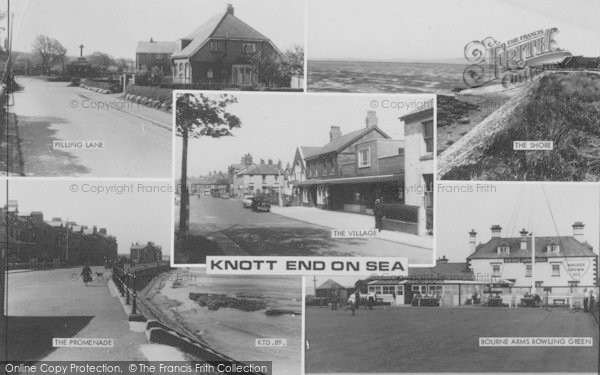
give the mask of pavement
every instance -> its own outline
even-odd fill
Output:
[[[374,217],[361,214],[325,210],[314,207],[283,207],[273,206],[271,210],[272,212],[283,216],[333,229],[374,229]],[[382,230],[377,237],[384,240],[432,250],[433,248],[433,240],[432,236],[420,236],[408,233]]]
[[[171,178],[172,146],[171,115],[161,110],[146,107],[120,99],[117,94],[101,94],[79,87],[70,87],[64,82],[51,82],[29,77],[17,77],[17,82],[24,87],[22,91],[14,93],[14,105],[9,110],[16,115],[20,142],[20,147],[23,157],[23,174],[29,176],[119,177]],[[96,141],[103,142],[103,146],[96,148],[54,148],[54,141],[72,142],[77,141]]]
[[[372,217],[358,215],[335,213],[310,211],[298,210],[298,212],[307,212],[311,215],[292,215],[295,210],[279,209],[272,206],[272,212],[255,212],[243,207],[241,199],[223,199],[206,196],[199,198],[192,196],[190,200],[190,237],[187,243],[175,243],[175,264],[202,264],[208,255],[267,256],[361,256],[406,257],[411,264],[432,264],[432,252],[431,247],[422,246],[427,242],[410,235],[402,237],[387,233],[381,238],[331,238],[331,221],[346,229],[360,228],[364,229],[373,227]],[[180,206],[175,206],[177,219]]]
[[[112,296],[107,286],[111,271],[100,267],[93,267],[94,280],[85,287],[80,277],[81,268],[72,268],[25,272],[9,272],[8,280],[8,359],[15,360],[73,361],[78,360],[92,361],[149,360],[145,353],[149,344],[144,332],[134,332],[130,330],[128,315],[117,297]],[[110,348],[52,348],[52,338],[109,338],[114,340],[114,346]],[[102,276],[97,276],[95,272],[103,272]]]

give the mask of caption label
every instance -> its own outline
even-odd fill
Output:
[[[74,347],[97,348],[112,348],[114,344],[113,339],[103,338],[53,338],[52,343],[53,347]]]
[[[256,347],[286,347],[287,345],[287,339],[278,339],[272,338],[270,339],[256,339]]]
[[[391,276],[407,276],[408,264],[407,258],[397,257],[333,257],[309,258],[300,256],[294,257],[249,257],[227,256],[208,256],[206,264],[207,274],[278,275],[334,275],[338,274],[351,275],[363,275],[367,273],[379,273]]]
[[[542,151],[547,150],[553,150],[553,141],[513,141],[513,150],[518,151],[516,150],[533,151],[538,150]]]
[[[568,347],[577,346],[577,347],[581,346],[585,347],[594,345],[592,337],[479,337],[479,347],[529,347],[533,346],[540,347],[544,347],[563,346]]]
[[[81,149],[104,149],[105,145],[104,141],[53,141],[53,149],[58,150]]]

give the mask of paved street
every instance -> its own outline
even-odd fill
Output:
[[[261,213],[243,208],[241,200],[235,199],[223,199],[206,196],[199,198],[193,195],[190,199],[190,232],[195,238],[195,242],[188,246],[189,252],[184,252],[176,249],[175,263],[203,263],[205,255],[252,255],[259,256],[270,255],[293,256],[390,256],[407,257],[411,263],[432,263],[432,250],[381,239],[331,239],[331,228],[298,220],[274,213]],[[176,206],[176,218],[180,206]],[[331,223],[332,227],[337,223]]]
[[[16,80],[25,89],[14,94],[14,106],[9,109],[18,116],[18,126],[24,163],[24,174],[32,176],[77,176],[100,177],[171,177],[171,152],[172,138],[170,129],[171,115],[155,109],[140,107],[135,104],[118,99],[116,95],[105,95],[77,87],[69,87],[67,82],[48,82],[34,78],[20,77]],[[104,141],[104,149],[55,149],[52,141]]]
[[[102,277],[94,276],[95,280],[86,287],[80,279],[81,268],[61,269],[42,271],[8,272],[8,331],[9,343],[8,347],[10,360],[116,360],[146,360],[139,347],[148,343],[144,333],[137,333],[129,331],[128,318],[117,298],[111,296],[107,287],[109,273],[102,267],[93,267],[93,272],[104,272]],[[53,337],[60,338],[114,338],[114,348],[52,348]]]

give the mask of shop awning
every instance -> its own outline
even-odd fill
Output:
[[[369,183],[392,182],[399,182],[403,176],[402,174],[392,174],[388,175],[370,176],[354,177],[340,178],[318,179],[312,179],[300,182],[295,184],[295,186],[310,186],[314,185],[335,184],[348,184]]]

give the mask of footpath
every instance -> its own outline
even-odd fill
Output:
[[[285,207],[271,206],[271,212],[294,219],[325,227],[332,229],[373,229],[375,225],[373,216],[343,212],[329,211],[311,207]],[[383,240],[426,249],[433,249],[433,236],[420,236],[407,233],[383,230],[378,234],[377,238]]]

